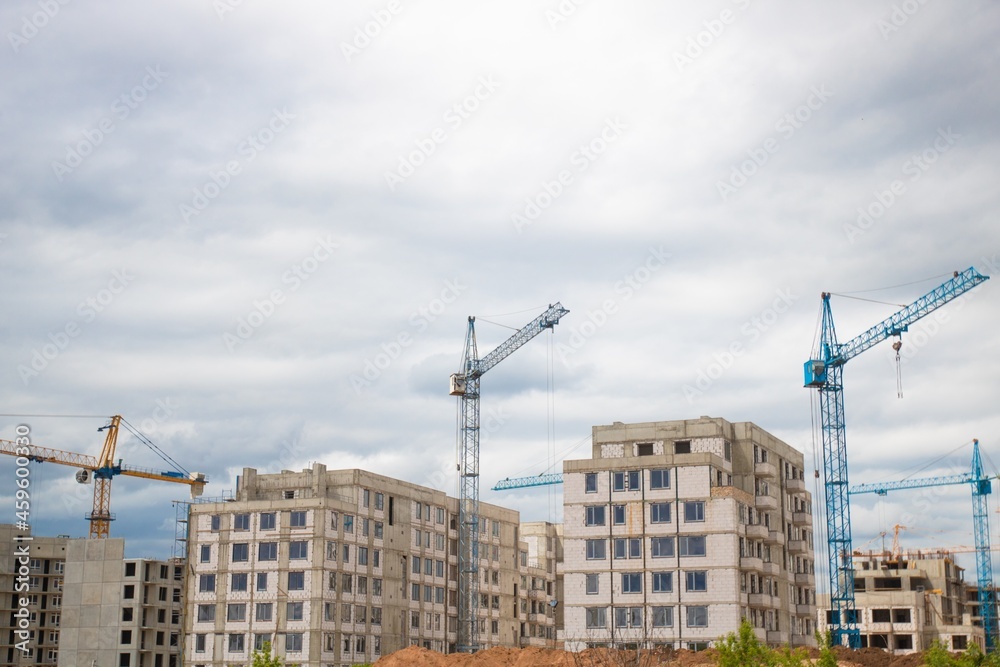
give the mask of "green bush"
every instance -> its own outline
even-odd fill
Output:
[[[719,654],[718,665],[722,667],[773,667],[776,663],[776,656],[769,648],[758,639],[752,626],[745,618],[736,633],[728,633],[716,646]]]

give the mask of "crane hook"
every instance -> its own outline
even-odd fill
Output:
[[[897,395],[900,400],[903,396],[901,378],[901,365],[900,350],[902,346],[901,336],[899,339],[892,344],[893,349],[896,353],[895,357],[897,376]]]

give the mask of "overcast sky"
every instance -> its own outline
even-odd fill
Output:
[[[538,337],[483,377],[482,499],[520,509],[524,520],[560,519],[554,488],[496,494],[488,488],[503,477],[539,473],[564,456],[587,458],[591,425],[715,416],[757,424],[812,456],[811,393],[801,385],[816,333],[822,292],[855,293],[883,304],[834,296],[831,304],[844,342],[970,265],[995,278],[921,322],[904,338],[901,401],[888,342],[851,361],[844,374],[851,482],[897,479],[960,447],[918,475],[964,471],[974,437],[1000,462],[998,148],[1000,8],[989,2],[714,3],[456,2],[437,0],[278,4],[233,0],[93,4],[37,0],[0,6],[3,141],[0,199],[2,413],[97,416],[89,419],[0,417],[0,438],[27,422],[36,444],[97,455],[107,415],[120,414],[184,466],[210,475],[209,496],[231,491],[242,468],[359,467],[455,493],[456,399],[448,395],[448,378],[460,363],[468,316],[475,314],[482,355],[557,300],[570,310],[553,332]],[[854,502],[856,546],[904,522],[903,546],[972,544],[968,488],[943,491],[914,516],[915,494]],[[173,539],[173,500],[185,498],[186,487],[119,477],[114,481],[112,534],[128,538],[130,555],[169,556]],[[91,488],[75,484],[71,467],[34,466],[32,520],[39,533],[85,535]],[[155,454],[124,433],[118,451],[127,464],[161,467]],[[14,460],[0,461],[6,507],[13,519]]]

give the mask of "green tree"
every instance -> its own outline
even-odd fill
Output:
[[[946,649],[940,640],[935,640],[926,651],[924,655],[924,664],[928,667],[950,667],[955,664],[950,653]]]
[[[716,646],[719,654],[718,665],[722,667],[771,667],[775,665],[775,657],[773,652],[757,638],[753,626],[744,618],[737,632],[727,634]]]
[[[820,656],[816,663],[816,667],[837,667],[837,661],[832,650],[832,638],[831,633],[827,631],[821,634],[817,630],[816,637],[820,652]]]
[[[776,667],[803,667],[804,664],[810,664],[809,655],[807,650],[801,648],[793,650],[790,646],[786,646],[774,651]]]
[[[960,667],[985,667],[991,663],[987,662],[986,657],[978,645],[973,642],[968,645],[966,650],[954,663]]]
[[[283,663],[279,657],[272,654],[272,646],[270,642],[264,642],[262,646],[261,650],[256,650],[252,653],[250,667],[283,667]]]

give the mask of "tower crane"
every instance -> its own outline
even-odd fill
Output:
[[[805,386],[819,389],[828,549],[828,568],[830,581],[831,625],[832,641],[836,644],[846,643],[853,648],[860,648],[860,634],[855,603],[851,540],[846,437],[842,376],[844,365],[853,358],[890,337],[903,335],[910,325],[988,279],[971,267],[963,272],[955,272],[952,278],[894,314],[844,344],[838,343],[828,293],[822,293],[822,318],[819,348],[804,365]]]
[[[480,379],[484,374],[545,329],[552,329],[568,311],[558,301],[484,357],[479,359],[475,331],[475,316],[469,317],[461,371],[450,376],[450,394],[461,398],[461,417],[459,428],[460,447],[458,465],[460,493],[459,516],[459,615],[458,650],[465,652],[473,652],[479,649],[479,628],[475,611],[479,604],[479,470],[480,448]]]
[[[192,497],[200,496],[208,479],[202,472],[157,471],[123,464],[121,460],[115,461],[115,453],[119,428],[123,418],[119,415],[111,417],[109,424],[98,429],[106,432],[104,444],[99,457],[32,445],[25,445],[6,440],[0,440],[0,453],[25,458],[31,461],[56,463],[78,468],[77,482],[87,483],[92,473],[94,481],[93,510],[86,518],[90,521],[89,538],[108,538],[110,523],[115,518],[111,511],[111,483],[114,476],[121,475],[190,485]]]
[[[887,495],[888,491],[960,484],[971,484],[977,572],[978,598],[987,651],[993,651],[997,640],[996,607],[992,566],[989,521],[986,496],[992,492],[992,477],[986,475],[983,468],[978,439],[974,439],[971,472],[954,475],[902,480],[897,482],[862,484],[850,488],[849,493],[853,495],[868,493]],[[899,558],[898,530],[905,527],[897,525],[893,545],[893,557]]]

